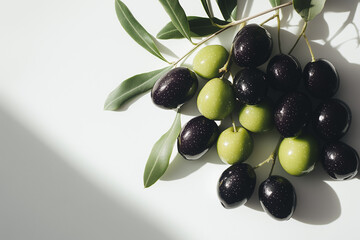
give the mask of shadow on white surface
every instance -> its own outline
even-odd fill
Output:
[[[1,193],[0,210],[0,239],[13,240],[25,239],[32,240],[46,239],[57,240],[84,239],[88,240],[109,239],[172,239],[151,223],[142,218],[140,213],[125,201],[119,201],[112,199],[101,190],[88,181],[78,172],[69,166],[64,159],[50,149],[35,136],[4,111],[0,109],[0,189]]]

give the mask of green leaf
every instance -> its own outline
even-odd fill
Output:
[[[163,175],[167,168],[169,164],[169,160],[176,140],[181,130],[181,114],[178,112],[174,121],[170,129],[157,141],[153,147],[149,157],[147,161],[144,173],[143,181],[146,188],[152,185]]]
[[[281,4],[281,0],[269,0],[273,8],[274,7],[275,7]]]
[[[127,7],[122,1],[118,0],[116,0],[115,3],[115,8],[117,16],[120,22],[120,23],[124,29],[136,42],[148,51],[155,56],[166,62],[168,62],[162,55],[159,51],[153,39],[152,35],[149,34],[143,27],[134,17],[130,11]]]
[[[194,16],[189,16],[188,19],[190,27],[190,33],[191,37],[201,37],[209,35],[221,29],[220,27],[214,26],[211,22],[209,18],[206,18]],[[164,28],[160,30],[156,37],[159,39],[174,39],[183,38],[182,34],[178,31],[172,23],[173,22],[169,22]],[[229,22],[222,21],[218,19],[214,18],[214,22],[220,25],[224,25],[228,23]]]
[[[302,17],[305,22],[309,22],[310,21],[319,14],[322,10],[326,1],[327,0],[293,0],[293,4],[294,8],[298,14]]]
[[[217,3],[223,16],[226,21],[231,21],[231,15],[232,15],[234,10],[237,6],[237,0],[217,0]]]
[[[230,17],[231,19],[231,21],[236,21],[237,19],[237,14],[238,6],[236,6],[232,12]]]
[[[208,2],[207,0],[201,0],[201,2],[206,13],[209,18],[213,18],[213,16],[211,12],[209,7]]]
[[[187,38],[192,43],[191,39],[189,23],[188,23],[186,15],[178,0],[159,0],[170,17],[173,24],[183,36]]]
[[[128,100],[138,95],[151,89],[157,80],[169,71],[173,66],[169,66],[164,68],[150,72],[139,74],[125,80],[115,89],[110,93],[105,102],[104,109],[113,111],[118,109]]]

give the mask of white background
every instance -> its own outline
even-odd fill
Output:
[[[287,177],[295,186],[298,197],[298,205],[293,218],[285,222],[279,222],[266,215],[261,209],[255,192],[253,198],[244,206],[230,210],[224,209],[219,203],[216,192],[217,180],[227,165],[221,163],[213,149],[199,161],[189,162],[178,156],[175,147],[168,171],[154,186],[144,190],[142,179],[145,163],[154,143],[170,126],[176,113],[158,108],[151,101],[149,94],[142,95],[117,112],[103,112],[103,104],[108,94],[123,80],[136,74],[167,66],[136,44],[120,26],[115,13],[113,0],[64,0],[60,1],[38,0],[0,1],[0,6],[0,239],[8,240],[103,239],[302,239],[334,239],[359,236],[358,224],[360,209],[359,178],[344,182],[331,181],[320,167],[309,175],[297,178],[289,176],[276,165],[275,173]],[[359,45],[360,13],[360,2],[328,0],[324,12],[312,21],[307,32],[316,57],[329,59],[336,66],[341,78],[341,86],[336,96],[349,104],[353,114],[353,121],[349,133],[342,140],[360,151],[360,110],[358,106],[360,89],[360,49]],[[137,19],[154,36],[170,20],[157,0],[124,0]],[[289,50],[301,28],[302,22],[290,7],[283,11],[282,41],[285,52]],[[273,132],[255,137],[255,151],[248,162],[254,165],[266,158],[276,143],[277,133]],[[159,41],[159,47],[172,62],[188,51],[192,46],[185,40]],[[245,17],[269,8],[268,1],[251,1],[239,1]],[[182,4],[187,14],[205,16],[200,1],[183,0]],[[302,40],[293,53],[303,65],[311,59],[306,46]],[[207,44],[220,43],[229,48],[236,29],[232,29]],[[184,108],[183,124],[198,113],[193,101]],[[258,184],[266,177],[270,165],[257,170]],[[276,41],[275,20],[267,24]],[[261,23],[268,15],[251,22]],[[215,4],[213,4],[215,15],[220,16]],[[273,54],[278,51],[275,43]],[[191,56],[186,63],[191,64]]]

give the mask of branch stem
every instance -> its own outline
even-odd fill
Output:
[[[264,11],[249,17],[244,18],[236,21],[234,21],[226,25],[222,26],[223,28],[216,32],[205,38],[194,46],[192,49],[183,56],[179,58],[176,62],[173,63],[174,67],[176,65],[193,52],[200,46],[204,43],[218,35],[228,29],[229,29],[234,26],[241,24],[250,20],[266,14],[276,10],[279,9],[292,5],[292,1],[288,1],[290,2],[285,3],[270,9]]]
[[[303,26],[302,30],[297,39],[295,43],[291,49],[288,54],[290,55],[297,45],[301,37],[304,35],[307,28],[307,22],[305,22]]]
[[[305,33],[304,32],[303,36],[305,40],[309,50],[312,60],[312,62],[315,62],[315,58],[313,52],[309,41]]]
[[[276,146],[274,150],[266,160],[265,158],[265,160],[254,167],[252,168],[255,169],[261,167],[261,166],[270,162],[272,162],[272,166],[270,171],[269,176],[271,176],[276,160],[278,152],[279,147],[281,142],[283,139],[283,137],[280,137]]]

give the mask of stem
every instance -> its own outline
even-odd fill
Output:
[[[295,43],[291,49],[288,54],[290,55],[298,43],[300,39],[305,33],[307,26],[307,22],[305,22],[303,26],[302,30],[297,39]]]
[[[229,71],[229,69],[231,66],[232,61],[231,60],[233,53],[233,44],[232,44],[228,58],[226,62],[223,67],[219,69],[219,73],[222,73],[223,71],[223,75]]]
[[[312,62],[315,62],[315,58],[311,47],[310,44],[310,43],[305,33],[304,32],[303,36],[305,40],[309,50],[310,54],[311,54]]]
[[[178,59],[174,64],[173,62],[174,67],[176,65],[182,60],[190,54],[195,50],[201,45],[209,40],[223,32],[228,29],[232,27],[248,21],[250,20],[258,17],[276,10],[278,9],[292,5],[292,1],[290,1],[288,2],[275,7],[259,13],[252,16],[248,17],[235,21],[223,26],[223,28],[216,32],[212,34],[198,43],[187,53],[183,56]]]
[[[230,116],[232,122],[232,126],[235,134],[237,131],[236,125],[234,120],[232,114]]]
[[[260,24],[260,26],[262,26],[271,20],[277,17],[278,15],[279,14],[274,14],[274,15],[270,17]]]
[[[275,163],[277,157],[278,149],[282,140],[283,140],[283,137],[280,137],[276,146],[274,150],[267,159],[262,162],[261,163],[254,167],[252,168],[255,169],[262,166],[263,165],[272,161],[272,165],[269,176],[271,176]]]
[[[278,46],[280,54],[282,54],[281,43],[281,39],[280,35],[281,25],[279,13],[279,10],[276,11],[278,11],[276,17],[277,21],[277,25],[278,41]]]

